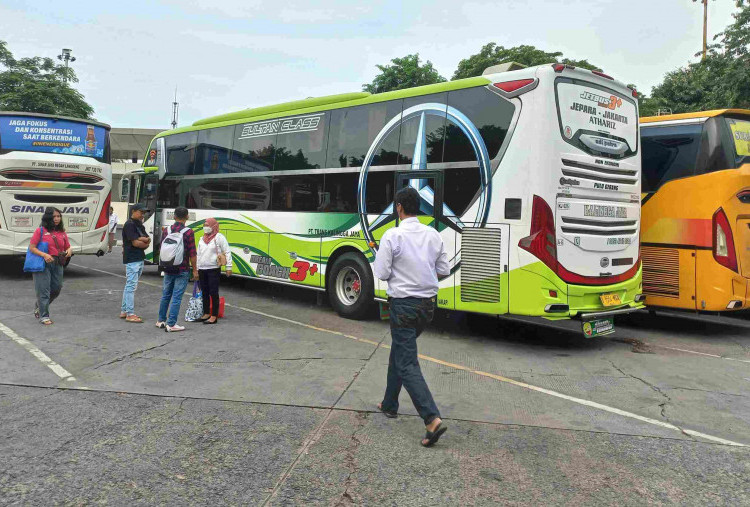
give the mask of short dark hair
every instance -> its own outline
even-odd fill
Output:
[[[48,231],[59,231],[64,232],[65,230],[62,219],[62,212],[58,209],[54,207],[47,207],[42,217],[41,222],[41,226]],[[55,212],[59,213],[61,217],[60,225],[55,226],[54,221],[54,214]]]
[[[189,216],[189,212],[187,208],[181,206],[176,208],[174,214],[175,218],[181,219],[187,219]]]
[[[419,193],[412,187],[405,187],[398,191],[395,196],[394,203],[394,207],[398,204],[402,204],[403,212],[407,215],[417,215],[419,210]]]

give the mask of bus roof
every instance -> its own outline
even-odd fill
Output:
[[[380,102],[394,99],[411,97],[460,89],[488,84],[489,80],[485,77],[475,77],[452,81],[399,90],[377,94],[371,94],[367,92],[357,92],[317,97],[248,109],[211,117],[194,122],[192,127],[198,127],[220,123],[270,118],[289,111],[297,111],[301,113],[314,112],[318,110],[334,109]],[[183,132],[182,128],[168,133]],[[183,130],[192,130],[189,126]]]
[[[719,109],[717,110],[701,111],[688,113],[684,113],[656,116],[644,117],[640,118],[640,123],[652,123],[666,121],[698,118],[713,117],[725,114],[737,114],[750,116],[750,110],[744,109]]]
[[[13,116],[27,116],[48,118],[57,119],[80,122],[99,126],[111,131],[111,125],[89,119],[84,119],[66,116],[48,114],[31,112],[7,111],[0,111],[0,115]]]

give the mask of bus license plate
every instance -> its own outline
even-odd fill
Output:
[[[600,297],[602,304],[606,307],[621,305],[621,300],[619,294],[601,294]]]
[[[599,319],[591,321],[582,322],[582,328],[584,336],[588,338],[610,334],[615,331],[613,318],[609,318],[605,319]]]

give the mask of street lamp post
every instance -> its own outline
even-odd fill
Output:
[[[708,0],[693,0],[693,2],[699,1],[703,6],[704,10],[703,27],[703,39],[702,56],[702,60],[705,60],[707,51],[707,22],[708,4]]]
[[[63,48],[61,54],[56,56],[58,59],[65,62],[65,67],[64,80],[67,84],[68,78],[68,71],[70,62],[75,62],[76,58],[71,55],[72,50],[67,48]]]

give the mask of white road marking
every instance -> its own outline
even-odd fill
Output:
[[[750,360],[746,360],[734,358],[707,353],[695,351],[679,348],[665,346],[646,343],[646,345],[665,349],[683,352],[693,354],[716,358],[725,360],[736,361],[746,363],[750,363]]]
[[[586,406],[643,422],[653,425],[677,431],[684,434],[724,445],[743,447],[750,447],[746,444],[741,443],[706,434],[693,430],[682,428],[670,423],[643,416],[589,400],[578,398],[509,378],[456,364],[420,354],[420,359],[496,380]],[[239,306],[226,303],[225,306],[233,308],[250,313],[315,330],[332,334],[386,349],[390,349],[389,345],[383,344],[370,340],[328,329],[315,326],[291,319]],[[124,276],[102,270],[80,266],[81,267],[108,274],[125,278]],[[157,286],[159,285],[146,282],[148,285]]]
[[[75,382],[76,378],[69,372],[57,363],[52,360],[43,352],[32,343],[26,339],[20,336],[11,329],[0,322],[0,332],[1,332],[23,347],[41,362],[44,364],[63,380],[70,382]]]

